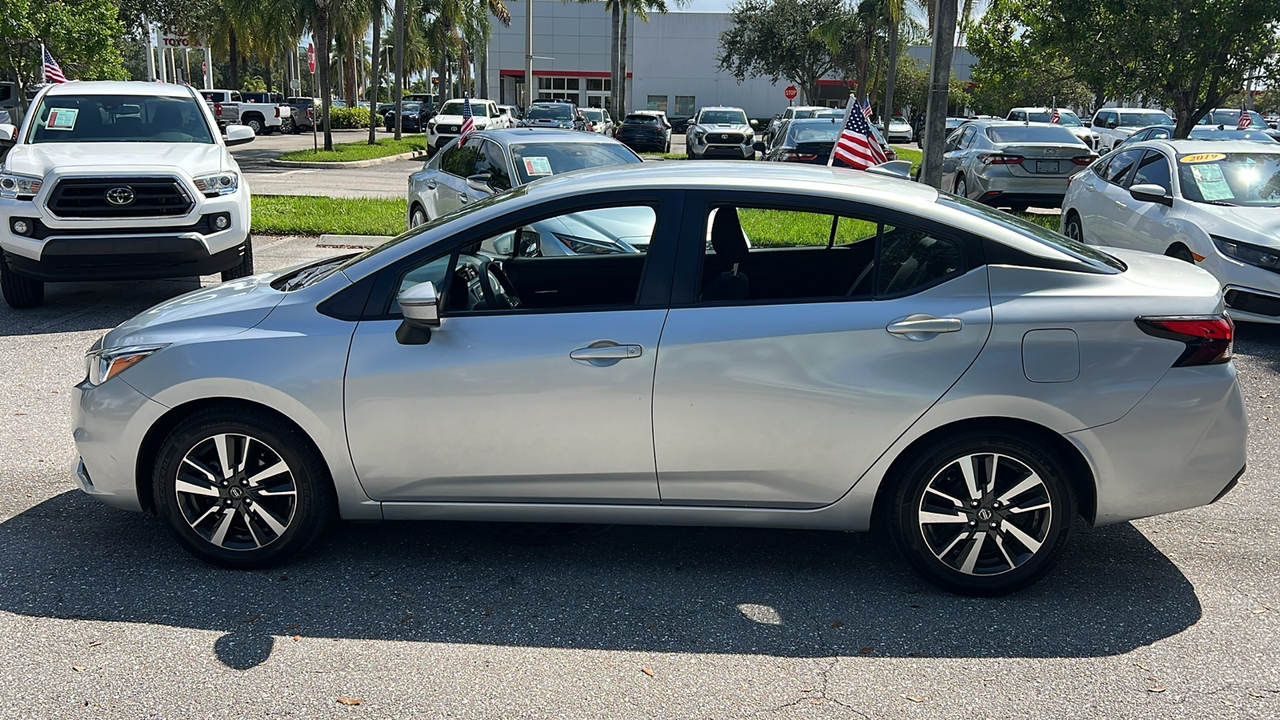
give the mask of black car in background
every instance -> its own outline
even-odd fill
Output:
[[[520,121],[520,127],[546,127],[569,130],[587,131],[587,122],[575,103],[566,101],[538,100],[533,103]]]
[[[626,115],[613,134],[615,138],[637,152],[657,152],[670,153],[672,129],[658,115],[633,113]]]
[[[842,126],[842,118],[829,118],[811,119],[805,118],[784,120],[776,130],[768,147],[763,150],[764,154],[761,160],[781,162],[794,162],[823,165],[827,163]]]
[[[401,131],[406,132],[424,132],[428,121],[435,116],[434,105],[430,103],[408,102],[402,102],[404,117],[401,123]],[[394,105],[383,114],[384,126],[388,132],[394,132],[396,123],[396,111]]]

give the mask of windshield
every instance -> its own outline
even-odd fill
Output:
[[[526,115],[525,119],[530,120],[550,120],[573,121],[573,114],[571,108],[566,105],[534,105]]]
[[[816,108],[812,109],[802,109],[794,111],[794,118],[799,119],[806,119],[815,117],[819,110]]]
[[[839,134],[840,124],[832,121],[824,121],[820,122],[793,123],[788,134],[788,140],[791,144],[810,142],[834,142]]]
[[[403,108],[406,113],[415,113],[419,112],[420,106],[418,103],[403,102]],[[395,107],[394,104],[390,104],[390,110],[394,110]]]
[[[1119,117],[1118,126],[1125,127],[1145,127],[1151,125],[1161,125],[1171,123],[1169,116],[1162,112],[1156,111],[1150,112],[1118,112]]]
[[[1060,123],[1056,123],[1067,127],[1075,127],[1083,125],[1078,117],[1072,112],[1059,110]],[[1051,123],[1051,112],[1027,112],[1027,120],[1031,122],[1047,123]]]
[[[445,103],[441,108],[439,114],[442,115],[450,115],[463,116],[464,101],[458,100],[453,100]],[[484,113],[483,108],[479,108],[473,103],[472,108],[473,115],[483,117]]]
[[[36,114],[27,141],[31,143],[106,142],[212,143],[214,139],[200,107],[194,98],[120,95],[85,96],[57,95],[44,97]]]
[[[1072,240],[1061,234],[1013,215],[971,200],[951,195],[941,195],[937,203],[958,209],[967,213],[988,220],[1038,242],[1056,249],[1099,269],[1123,271],[1127,269],[1126,265],[1118,259],[1082,243]]]
[[[624,124],[651,126],[660,126],[660,120],[656,116],[640,115],[627,115],[624,120]]]
[[[1062,127],[1056,126],[1045,126],[1015,125],[1013,126],[995,126],[987,128],[986,132],[991,141],[998,143],[1018,143],[1029,142],[1082,144],[1074,134]]]
[[[583,112],[587,119],[593,122],[600,122],[604,120],[603,111],[594,109],[585,109]]]
[[[1182,194],[1187,200],[1212,204],[1260,207],[1280,207],[1280,152],[1218,153],[1179,154],[1177,164]]]
[[[540,178],[587,168],[644,162],[637,155],[619,143],[571,142],[555,143],[529,143],[512,145],[510,149],[519,184],[524,184]]]
[[[707,110],[702,113],[698,120],[698,124],[732,124],[743,125],[747,124],[745,113],[740,110]]]

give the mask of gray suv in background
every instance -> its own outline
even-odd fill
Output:
[[[730,159],[755,159],[754,130],[742,108],[722,107],[702,108],[690,123],[686,135],[686,154],[691,159],[717,158]]]

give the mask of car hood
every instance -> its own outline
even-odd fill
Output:
[[[221,144],[177,143],[120,143],[51,143],[23,144],[13,147],[6,160],[7,168],[14,173],[44,177],[55,167],[63,174],[78,174],[94,172],[153,170],[159,167],[184,172],[193,176],[230,169],[226,150]]]
[[[887,125],[890,132],[900,132],[909,130],[912,128],[909,124],[901,122],[892,122]]]
[[[464,122],[464,118],[460,115],[436,115],[434,118],[438,124],[455,124],[460,125]],[[478,127],[488,123],[488,118],[476,116],[474,119],[475,125]]]
[[[752,132],[752,128],[748,125],[742,124],[716,123],[718,124],[700,124],[693,126],[696,129],[708,132],[732,132],[745,133]]]
[[[1207,233],[1230,239],[1271,248],[1280,249],[1280,207],[1239,207],[1219,206],[1200,203],[1192,203],[1188,201],[1189,211],[1197,215],[1197,224]]]
[[[136,345],[173,343],[178,341],[226,336],[243,332],[261,323],[286,294],[271,287],[270,283],[279,273],[272,273],[247,277],[186,293],[150,308],[112,330],[103,338],[103,347],[109,348]]]

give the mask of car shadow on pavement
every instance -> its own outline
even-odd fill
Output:
[[[200,277],[135,281],[46,283],[45,288],[45,302],[38,307],[20,310],[14,310],[0,303],[0,336],[11,336],[80,331],[111,328],[153,306],[201,287]]]
[[[109,509],[71,490],[0,523],[0,611],[38,617],[163,625],[223,632],[211,650],[224,665],[244,669],[266,662],[276,644],[304,637],[662,652],[757,654],[792,657],[870,656],[911,657],[1078,657],[1120,654],[1178,633],[1200,620],[1201,608],[1193,587],[1177,568],[1129,523],[1094,530],[1081,526],[1058,568],[1042,582],[1014,596],[991,599],[964,598],[937,591],[909,571],[886,542],[869,534],[700,528],[614,527],[583,541],[554,545],[515,545],[494,539],[491,526],[444,523],[346,523],[335,525],[312,551],[286,567],[262,571],[229,571],[204,565],[179,549],[156,518]]]
[[[1269,366],[1273,370],[1280,371],[1280,325],[1245,322],[1238,322],[1236,326],[1235,343],[1235,351],[1237,355],[1247,355],[1255,357]]]

